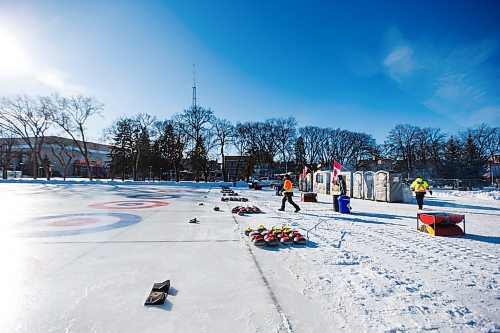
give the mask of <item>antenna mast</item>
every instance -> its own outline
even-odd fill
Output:
[[[195,68],[195,64],[193,64],[193,91],[192,102],[192,106],[195,107],[197,106],[196,97],[196,83]]]

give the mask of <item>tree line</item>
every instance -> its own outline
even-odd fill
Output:
[[[420,173],[427,177],[455,179],[483,179],[487,167],[492,167],[495,158],[500,152],[500,129],[496,127],[491,127],[486,124],[480,124],[453,135],[449,135],[436,128],[422,128],[406,124],[404,125],[398,124],[390,131],[383,145],[383,150],[386,157],[399,162],[395,169],[413,174]]]
[[[387,161],[391,170],[437,178],[482,178],[488,161],[500,153],[500,128],[482,124],[452,135],[443,132],[438,128],[423,128],[407,124],[397,124],[390,130],[383,144],[377,144],[372,134],[315,126],[298,127],[296,118],[271,118],[261,121],[232,123],[226,119],[218,118],[210,108],[193,105],[165,120],[143,113],[134,116],[117,119],[104,133],[110,148],[109,172],[111,177],[124,179],[131,174],[135,180],[143,180],[149,177],[152,169],[165,175],[173,174],[176,181],[180,180],[180,172],[186,167],[191,170],[196,180],[207,180],[218,159],[223,162],[228,151],[239,157],[236,174],[244,174],[247,179],[254,175],[255,169],[268,174],[278,169],[299,174],[305,165],[312,170],[332,166],[334,159],[350,170],[370,169],[370,161]],[[19,96],[0,99],[0,139],[2,143],[0,153],[3,169],[9,165],[9,138],[20,137],[28,146],[32,155],[34,176],[39,166],[47,168],[40,153],[47,131],[56,128],[72,139],[90,170],[90,156],[87,147],[85,122],[91,117],[101,115],[105,106],[94,98],[82,96],[66,97],[53,95],[40,97]],[[232,181],[228,175],[222,162],[222,174],[225,181]]]
[[[132,169],[135,179],[145,179],[150,165],[156,170],[173,170],[177,181],[184,161],[188,161],[195,179],[207,179],[211,166],[210,162],[219,158],[223,162],[228,150],[233,152],[240,158],[235,175],[243,173],[248,180],[258,169],[269,174],[274,171],[301,173],[304,166],[314,171],[322,167],[331,168],[335,159],[349,170],[368,169],[373,166],[366,162],[387,160],[391,170],[408,174],[437,178],[462,178],[475,179],[482,178],[489,161],[500,153],[500,128],[482,124],[452,135],[443,132],[438,128],[423,128],[407,124],[397,124],[388,134],[384,143],[378,145],[371,134],[314,126],[298,127],[295,118],[270,118],[263,121],[232,123],[226,119],[218,118],[211,109],[196,106],[192,106],[166,120],[160,121],[153,117],[143,114],[118,120],[109,130],[112,146],[112,174],[125,176]],[[222,174],[226,182],[230,180],[222,162]]]

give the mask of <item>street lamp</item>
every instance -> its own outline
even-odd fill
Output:
[[[52,178],[53,174],[53,172],[54,164],[49,164],[47,178],[47,180],[50,180]]]
[[[159,181],[162,181],[162,169],[160,166],[160,170]]]
[[[139,179],[135,179],[139,176],[137,175],[139,160],[139,154],[137,150],[133,150],[132,153],[133,153],[132,158],[133,156],[133,163],[135,158],[135,166],[133,166],[133,175],[134,181],[138,180]]]
[[[22,162],[19,163],[21,169],[21,173],[20,178],[22,178],[23,172],[23,167],[24,163]]]
[[[148,181],[151,181],[152,175],[152,167],[150,164],[149,169],[149,174]],[[154,179],[153,180],[154,182]]]
[[[136,174],[137,172],[139,159],[138,158],[137,150],[134,149],[130,147],[124,149],[127,149],[128,153],[124,154],[126,159],[128,155],[129,156],[132,158],[132,162],[131,164],[132,168],[132,172],[133,180],[136,181]]]

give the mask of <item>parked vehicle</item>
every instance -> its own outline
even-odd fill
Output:
[[[258,185],[256,186],[263,187],[272,187],[276,186],[280,184],[280,181],[275,180],[271,179],[268,177],[262,177],[260,178],[252,181],[253,186]]]

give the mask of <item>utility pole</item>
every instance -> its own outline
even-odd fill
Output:
[[[195,64],[193,64],[193,89],[192,104],[193,108],[197,106],[196,97],[196,85],[195,68]]]

